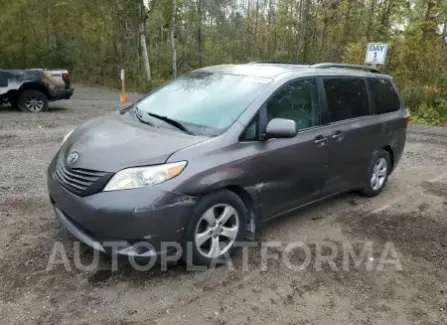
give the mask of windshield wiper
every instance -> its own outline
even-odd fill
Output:
[[[139,110],[137,105],[135,104],[134,103],[135,113],[135,114],[139,121],[145,124],[152,126],[153,126],[155,125],[151,123],[143,119],[143,118],[140,111]]]
[[[147,114],[153,117],[164,121],[174,126],[188,134],[192,135],[196,135],[191,131],[184,125],[180,122],[172,119],[166,116],[162,116],[157,114],[151,113],[149,113]]]

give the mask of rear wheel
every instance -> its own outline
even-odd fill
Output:
[[[39,91],[35,90],[25,90],[19,95],[18,100],[18,106],[21,111],[26,112],[36,113],[46,111],[48,107],[48,100],[45,94]]]
[[[235,243],[242,239],[246,223],[247,210],[241,199],[233,192],[226,190],[222,190],[206,196],[200,199],[195,208],[194,214],[188,225],[186,233],[187,244],[184,250],[184,258],[188,264],[192,263],[202,265],[224,264],[227,260],[231,251],[234,249]],[[187,250],[192,248],[192,252]]]
[[[361,191],[362,194],[369,197],[373,197],[379,195],[383,190],[387,182],[390,171],[391,165],[390,156],[388,152],[382,149],[381,149],[375,153],[371,161],[363,189]]]

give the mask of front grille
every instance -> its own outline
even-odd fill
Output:
[[[79,196],[85,196],[97,193],[102,190],[102,189],[110,178],[110,174],[106,172],[96,171],[78,168],[69,168],[65,163],[62,152],[58,158],[53,175],[54,179],[61,185],[69,191]]]

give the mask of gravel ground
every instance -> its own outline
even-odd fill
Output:
[[[258,247],[249,250],[248,269],[243,269],[241,251],[233,259],[233,269],[223,267],[203,272],[187,272],[184,265],[175,266],[164,272],[157,269],[140,273],[121,261],[117,272],[109,271],[110,260],[101,255],[99,265],[81,270],[74,268],[74,239],[56,224],[46,190],[45,171],[63,136],[77,125],[93,117],[118,109],[119,94],[113,91],[77,85],[72,100],[53,103],[49,112],[34,115],[21,113],[6,109],[0,111],[0,324],[114,324],[125,325],[148,324],[366,324],[447,324],[447,128],[410,126],[405,154],[382,196],[368,200],[355,194],[347,194],[309,207],[269,222],[259,236],[262,241],[279,241],[284,245],[299,241],[309,244],[311,251],[311,263],[304,271],[290,268],[280,261],[271,260],[264,269],[260,263],[262,252]],[[371,243],[373,255],[358,266],[349,260],[349,271],[344,269],[344,246],[350,242],[358,254],[365,242]],[[314,258],[321,243],[329,243],[338,250],[333,267],[325,262],[320,270]],[[55,242],[60,242],[66,247],[70,270],[61,264],[45,270]],[[304,261],[300,250],[290,254],[291,264],[298,265]],[[85,264],[93,258],[91,251],[81,246],[82,260]],[[387,252],[388,264],[380,268],[382,252]],[[269,251],[281,255],[284,251],[278,248]],[[321,254],[326,255],[328,247],[323,247]]]

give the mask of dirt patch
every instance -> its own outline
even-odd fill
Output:
[[[447,185],[446,183],[438,182],[423,182],[422,184],[425,189],[430,193],[434,194],[441,197],[447,198]]]
[[[47,113],[30,115],[6,110],[1,111],[0,126],[0,223],[0,311],[3,323],[16,324],[130,325],[215,324],[397,324],[443,324],[447,318],[447,310],[446,229],[445,205],[447,201],[445,179],[435,183],[427,181],[445,173],[447,130],[437,128],[411,126],[405,153],[386,190],[376,199],[363,199],[355,195],[348,195],[309,207],[269,223],[260,234],[260,241],[280,241],[283,247],[269,249],[268,253],[279,257],[268,261],[266,269],[261,269],[262,252],[259,246],[248,250],[248,270],[243,269],[242,251],[238,251],[233,257],[233,270],[223,267],[203,272],[188,272],[183,264],[169,268],[166,272],[157,269],[141,272],[134,270],[128,262],[120,262],[117,272],[110,270],[111,260],[101,255],[98,266],[82,271],[74,266],[74,239],[56,225],[46,191],[45,173],[49,162],[57,150],[62,136],[84,121],[119,109],[119,93],[107,90],[75,85],[75,94],[71,100],[56,102]],[[402,259],[403,272],[391,267],[377,272],[377,260],[388,241],[393,242]],[[357,265],[351,257],[345,264],[344,253],[346,243],[350,244],[354,255],[361,256],[367,241],[373,242],[373,271],[367,269],[368,255]],[[45,271],[52,250],[56,241],[64,246],[71,269],[67,271],[62,263]],[[293,268],[305,264],[307,256],[303,250],[295,249],[285,256],[284,247],[294,241],[308,244],[310,263],[303,271]],[[81,246],[81,264],[88,265],[93,258],[91,250]],[[391,205],[380,215],[368,212],[396,201],[397,197],[406,209]],[[335,248],[333,264],[326,262],[316,266],[317,255],[330,256]],[[283,261],[286,256],[293,267],[286,267]]]
[[[428,217],[419,211],[410,213],[394,213],[385,212],[378,214],[362,214],[351,216],[358,221],[350,223],[348,229],[351,234],[362,234],[366,238],[379,240],[383,242],[393,242],[401,252],[405,255],[422,258],[435,265],[447,267],[447,235],[447,219],[440,216],[434,217]],[[422,205],[424,212],[426,207]],[[421,209],[421,204],[418,208]]]

